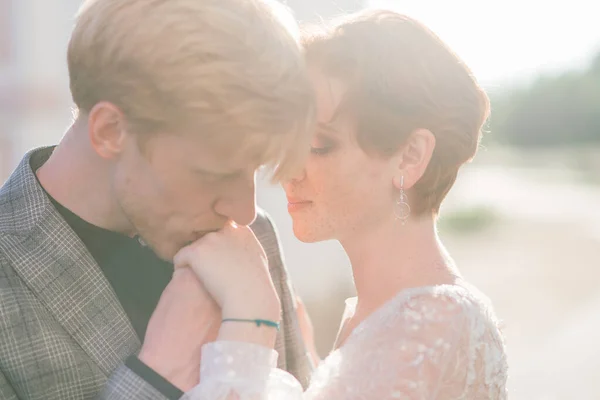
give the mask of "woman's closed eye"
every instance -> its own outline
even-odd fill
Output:
[[[329,153],[333,148],[333,146],[325,146],[321,147],[311,147],[311,153],[317,155],[324,155]]]
[[[311,145],[311,153],[317,155],[325,155],[332,152],[336,148],[336,143],[334,139],[328,136],[321,133],[317,133]]]

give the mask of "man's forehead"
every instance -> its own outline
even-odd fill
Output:
[[[253,169],[257,169],[264,162],[261,152],[257,149],[249,148],[246,146],[238,146],[232,145],[228,147],[218,146],[204,146],[201,151],[192,156],[192,161],[196,164],[200,164],[201,166],[208,167],[216,171],[227,173],[244,170]]]
[[[264,165],[276,166],[281,160],[286,148],[285,134],[242,132],[231,133],[227,132],[220,132],[216,134],[206,135],[199,132],[181,135],[176,135],[171,140],[178,141],[174,147],[178,150],[169,157],[173,162],[178,162],[177,158],[183,158],[185,163],[196,169],[210,170],[214,172],[227,174],[239,171],[255,170]],[[160,146],[157,150],[161,151]]]

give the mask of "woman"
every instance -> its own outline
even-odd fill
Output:
[[[435,221],[442,201],[454,183],[459,167],[474,156],[489,109],[488,99],[467,68],[431,31],[408,17],[387,11],[363,12],[341,20],[328,31],[305,39],[306,56],[317,94],[318,124],[312,143],[311,154],[302,172],[284,184],[296,237],[308,243],[336,238],[342,245],[351,261],[358,298],[349,301],[333,352],[316,368],[307,392],[300,394],[297,383],[282,371],[275,371],[267,381],[270,352],[263,347],[272,333],[269,321],[277,321],[276,300],[266,299],[271,292],[259,248],[248,229],[234,226],[210,237],[208,243],[183,250],[176,264],[194,268],[223,309],[222,335],[216,343],[207,345],[203,359],[203,383],[198,388],[194,398],[257,398],[266,393],[273,398],[342,399],[505,399],[507,370],[503,342],[490,304],[477,290],[465,282],[437,236]],[[268,320],[252,327],[254,336],[242,343],[231,332],[256,318]],[[199,253],[212,255],[212,261],[224,267],[215,272],[199,262]],[[238,286],[218,284],[238,276]]]

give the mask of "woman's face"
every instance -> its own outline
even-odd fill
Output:
[[[342,115],[336,116],[336,112],[345,94],[345,87],[341,81],[327,77],[318,70],[311,70],[311,76],[317,94],[318,126],[313,135],[311,146],[311,154],[302,173],[284,184],[288,200],[288,209],[293,221],[294,234],[303,242],[314,242],[331,239],[343,240],[347,237],[373,229],[385,222],[393,220],[393,207],[398,194],[393,185],[394,168],[391,160],[366,154],[356,141],[356,135],[351,116]]]

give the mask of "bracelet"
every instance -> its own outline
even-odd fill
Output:
[[[244,322],[255,323],[258,328],[262,325],[263,325],[275,328],[279,331],[280,327],[280,323],[269,320],[259,319],[241,319],[231,318],[227,318],[222,320],[222,322]]]

